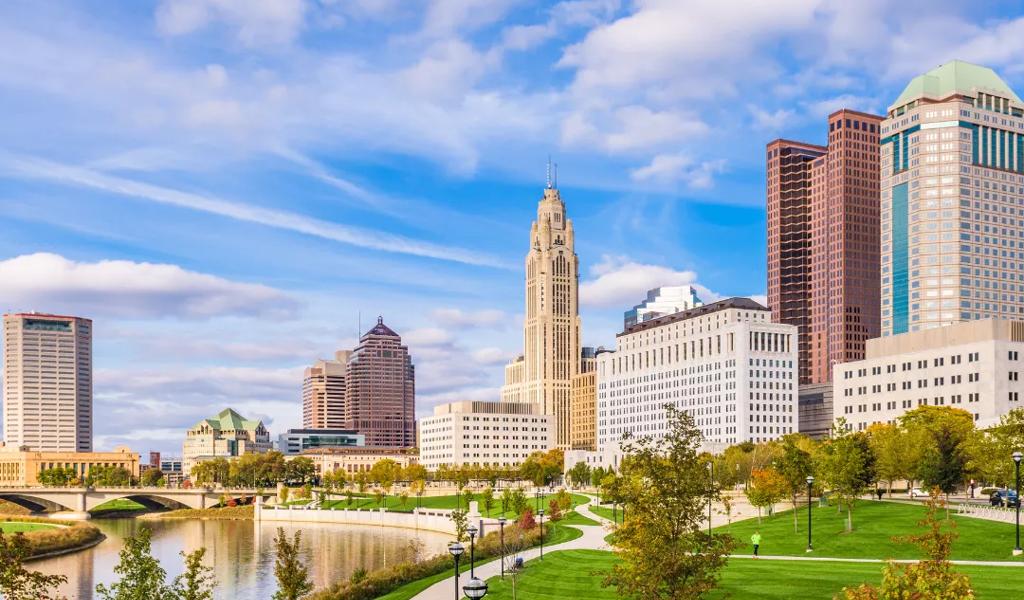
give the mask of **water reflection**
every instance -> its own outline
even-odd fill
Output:
[[[31,562],[32,568],[47,573],[60,573],[68,576],[69,582],[60,592],[71,598],[90,599],[97,583],[111,584],[114,579],[113,570],[125,538],[133,534],[141,524],[153,530],[153,553],[167,572],[169,580],[181,572],[182,562],[178,552],[207,547],[206,563],[213,567],[218,586],[215,593],[215,599],[266,599],[271,597],[276,588],[273,572],[274,560],[273,540],[279,525],[290,535],[301,529],[303,554],[315,586],[319,588],[349,576],[360,567],[371,570],[411,558],[415,545],[427,556],[443,552],[449,536],[438,533],[366,526],[271,523],[254,524],[250,521],[231,521],[110,519],[93,521],[107,536],[107,540],[92,549],[56,558]]]

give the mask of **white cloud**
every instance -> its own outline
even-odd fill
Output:
[[[634,169],[630,173],[632,180],[640,182],[650,182],[666,184],[682,183],[688,187],[698,189],[706,189],[712,187],[714,183],[714,175],[721,172],[726,168],[724,159],[696,162],[689,155],[681,154],[663,154],[655,156],[648,165]]]
[[[158,318],[165,317],[206,318],[225,315],[289,316],[297,309],[297,301],[282,292],[263,285],[235,282],[211,275],[188,271],[176,265],[132,262],[123,260],[108,260],[91,263],[73,261],[55,254],[37,253],[0,261],[0,280],[6,305],[44,312],[71,312],[89,317],[99,315],[133,318]]]
[[[504,311],[493,309],[487,309],[476,311],[466,311],[455,308],[440,308],[434,310],[431,314],[436,321],[444,326],[455,329],[478,328],[486,328],[499,326],[507,323],[508,317]]]
[[[475,361],[482,365],[503,365],[509,361],[511,354],[499,348],[493,347],[486,347],[473,351],[472,356]]]
[[[761,129],[773,131],[778,131],[784,129],[796,116],[794,111],[780,108],[774,111],[769,111],[755,105],[751,105],[749,109],[753,118],[755,126]]]
[[[0,172],[5,169],[12,175],[35,179],[42,179],[101,190],[116,194],[213,214],[238,220],[286,230],[380,251],[400,253],[470,264],[505,268],[504,264],[483,254],[437,245],[383,232],[358,228],[325,221],[290,212],[264,208],[118,177],[93,170],[32,158],[10,157],[0,154]]]
[[[205,28],[216,22],[223,23],[234,30],[237,40],[246,46],[257,47],[267,44],[279,44],[289,42],[295,38],[302,26],[306,7],[304,0],[162,0],[157,9],[155,17],[158,31],[166,36],[174,36],[190,34]]]
[[[811,103],[809,107],[809,112],[816,118],[824,118],[836,111],[845,108],[849,108],[865,112],[877,112],[879,108],[877,99],[849,94],[844,94],[838,96],[827,98]]]
[[[590,269],[591,278],[581,283],[579,291],[581,305],[596,307],[625,309],[641,301],[648,290],[661,286],[692,285],[697,289],[698,295],[704,302],[712,302],[722,297],[697,283],[697,274],[692,271],[680,271],[669,267],[635,262],[625,257],[605,255],[600,262]]]
[[[453,340],[452,334],[448,331],[444,329],[436,327],[426,327],[408,331],[402,334],[403,342],[410,346],[411,349],[415,348],[420,349],[424,347],[432,347],[441,346],[446,347],[450,346]]]

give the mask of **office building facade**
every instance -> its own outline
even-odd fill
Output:
[[[641,322],[703,305],[703,301],[698,297],[694,286],[684,285],[682,286],[665,286],[649,290],[644,301],[624,313],[624,329]]]
[[[435,407],[433,415],[418,420],[418,433],[420,448],[420,463],[429,470],[435,471],[442,465],[452,466],[473,465],[495,467],[516,467],[534,452],[548,450],[556,446],[555,419],[554,415],[545,415],[537,403],[514,403],[465,401],[445,404]]]
[[[366,446],[401,447],[415,446],[415,372],[409,352],[398,334],[384,324],[382,318],[378,318],[377,324],[361,337],[358,345],[348,357],[346,375],[346,400],[340,429],[355,431],[364,436]]]
[[[303,400],[303,427],[307,429],[336,429],[341,427],[345,419],[347,366],[351,351],[337,351],[333,360],[319,360],[313,365],[305,369],[303,380],[302,396]]]
[[[881,128],[881,334],[890,336],[979,319],[1021,319],[1024,306],[1024,103],[992,69],[955,60],[914,78],[890,107]]]
[[[79,317],[32,313],[4,314],[3,413],[3,432],[5,443],[14,447],[24,446],[38,452],[90,452],[92,448],[93,416],[92,320]]]
[[[294,455],[317,448],[356,447],[365,446],[365,436],[354,431],[337,429],[292,429],[278,435],[278,450],[285,455]]]
[[[193,467],[200,462],[217,458],[234,458],[246,454],[267,452],[273,448],[269,433],[261,421],[246,419],[229,407],[213,417],[201,421],[187,431],[183,445],[182,466],[185,476],[190,476]]]

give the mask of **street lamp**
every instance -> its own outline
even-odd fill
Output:
[[[543,552],[544,534],[543,521],[544,515],[544,511],[542,508],[539,513],[540,535],[540,560],[543,560]]]
[[[806,551],[810,553],[813,549],[812,542],[812,512],[811,514],[812,506],[812,487],[815,480],[813,476],[809,475],[806,479],[807,485],[807,493],[808,497],[807,501],[808,513],[808,542]]]
[[[501,578],[504,579],[505,565],[505,556],[504,533],[504,527],[506,523],[506,518],[503,516],[498,519],[500,527],[500,535],[501,573]]]
[[[472,577],[463,588],[466,598],[475,599],[483,598],[488,592],[488,587],[485,581],[478,578]]]
[[[475,573],[474,569],[475,563],[475,537],[479,530],[474,526],[470,524],[466,531],[469,535],[471,540],[471,578],[475,578]]]
[[[459,600],[459,563],[461,555],[464,553],[464,548],[462,544],[458,542],[455,542],[448,546],[449,553],[454,557],[455,568],[454,566],[455,580],[455,600]]]
[[[1021,500],[1020,477],[1020,466],[1023,454],[1019,451],[1015,451],[1012,455],[1015,465],[1015,485],[1017,494],[1016,517],[1016,544],[1013,553],[1016,556],[1022,554],[1022,550],[1020,540],[1020,520]]]
[[[535,510],[540,510],[539,506],[540,500],[540,489],[539,487],[535,487]]]

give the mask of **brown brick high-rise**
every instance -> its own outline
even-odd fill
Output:
[[[844,109],[829,115],[828,147],[783,140],[772,141],[767,147],[768,279],[769,304],[775,321],[798,326],[800,334],[800,384],[830,382],[833,364],[863,359],[866,339],[880,336],[879,237],[879,125],[883,117]]]
[[[346,387],[346,398],[342,428],[357,431],[365,436],[366,446],[409,447],[415,446],[415,413],[414,406],[415,384],[414,368],[407,347],[402,345],[400,336],[384,324],[380,317],[377,324],[361,337],[358,345],[347,358]]]

